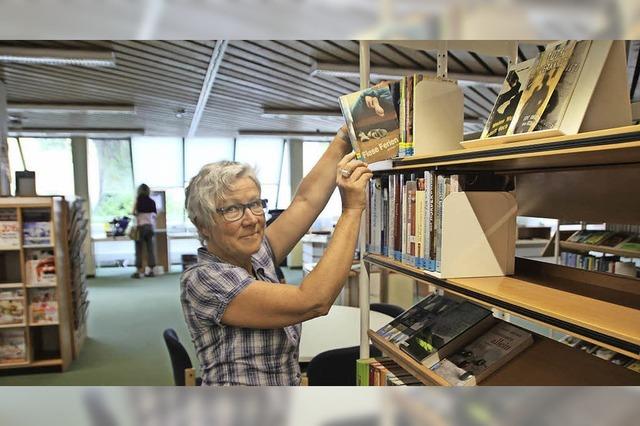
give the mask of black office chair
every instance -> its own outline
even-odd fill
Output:
[[[385,303],[371,303],[370,306],[370,311],[373,311],[385,314],[395,318],[399,316],[405,309],[399,306],[391,304]]]
[[[356,386],[356,360],[360,358],[360,346],[353,347],[343,348],[326,351],[319,354],[312,358],[307,367],[308,386]],[[378,357],[382,356],[381,352],[370,344],[370,357]]]
[[[186,350],[180,341],[175,330],[170,327],[163,332],[163,337],[168,350],[172,366],[175,385],[178,386],[199,386],[201,383],[201,379],[195,377],[195,370],[192,365],[190,358]]]

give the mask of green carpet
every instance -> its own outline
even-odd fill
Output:
[[[161,385],[174,385],[169,358],[162,336],[163,330],[170,327],[175,329],[190,355],[193,363],[197,364],[194,350],[183,317],[179,300],[179,273],[172,273],[161,276],[136,280],[129,278],[134,268],[100,268],[98,272],[98,278],[88,280],[90,301],[88,327],[89,338],[85,342],[78,359],[72,362],[70,368],[64,373],[44,373],[3,376],[0,369],[0,386],[12,385],[31,386],[56,385],[117,385],[121,386],[134,385],[156,386]],[[299,283],[301,279],[301,270],[291,271],[285,268],[285,274],[289,283]]]

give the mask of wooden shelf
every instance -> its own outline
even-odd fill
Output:
[[[30,362],[22,360],[18,360],[20,361],[7,362],[7,361],[0,362],[0,370],[3,369],[9,369],[13,368],[28,367]]]
[[[27,327],[25,323],[18,323],[16,324],[0,324],[0,329],[15,328]]]
[[[20,283],[0,283],[0,289],[6,288],[4,289],[18,288],[22,288],[24,284]]]
[[[429,283],[491,308],[495,308],[548,326],[612,348],[640,360],[640,310],[535,283],[515,276],[475,278],[439,279],[419,269],[413,268],[385,257],[376,255],[366,255],[364,261],[402,273],[416,280]]]
[[[18,248],[0,248],[0,252],[5,252],[16,251],[20,251],[21,249],[21,247],[16,247]]]
[[[566,241],[560,241],[560,247],[565,249],[579,251],[583,252],[590,251],[612,254],[625,257],[632,258],[640,258],[640,251],[626,250],[613,248],[611,247],[588,244],[578,243]]]
[[[55,326],[59,325],[59,322],[42,322],[40,323],[30,323],[29,326],[32,327],[38,327],[51,326]]]
[[[526,349],[479,384],[481,386],[512,385],[534,386],[565,385],[640,385],[640,374],[598,358],[575,348],[570,347],[543,337],[537,337],[531,347]],[[426,385],[451,386],[446,381],[432,371],[403,352],[395,345],[378,335],[373,330],[369,330],[368,335],[374,345],[393,360],[405,370]]]
[[[57,287],[57,284],[49,284],[47,285],[27,285],[24,287],[29,288],[53,288]]]
[[[455,150],[431,155],[409,157],[393,161],[393,169],[398,170],[422,168],[440,168],[460,170],[472,170],[513,171],[534,169],[539,170],[559,168],[616,164],[629,164],[640,163],[640,125],[593,131],[572,135],[510,143],[502,145]]]
[[[26,249],[52,249],[55,247],[51,244],[43,244],[41,245],[23,245],[23,248]]]
[[[25,361],[21,361],[0,363],[0,369],[25,368],[51,367],[54,366],[63,366],[63,360],[59,358],[54,359],[40,360],[31,362]]]

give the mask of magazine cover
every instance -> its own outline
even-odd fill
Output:
[[[25,334],[24,330],[0,330],[0,363],[7,362],[14,362],[22,360],[26,360]]]
[[[372,163],[392,158],[398,156],[399,142],[399,125],[392,94],[388,85],[381,85],[339,97],[340,106],[348,128],[352,145],[359,159],[368,163]]]
[[[38,286],[49,285],[53,286],[57,285],[55,258],[52,250],[28,250],[27,255],[28,260],[25,262],[26,280],[26,286]]]
[[[54,287],[49,289],[30,289],[30,323],[34,324],[41,323],[49,323],[58,321],[58,309]]]
[[[32,245],[51,245],[51,222],[23,222],[23,230],[24,244],[25,246]]]
[[[25,323],[24,294],[22,289],[15,290],[0,290],[0,325],[17,324],[21,324]]]
[[[20,244],[19,223],[16,221],[0,221],[0,249],[20,249]]]
[[[532,67],[535,63],[535,58],[518,63],[509,70],[497,99],[486,123],[481,136],[483,138],[505,135],[512,120],[521,97]]]
[[[576,45],[576,41],[565,41],[546,46],[546,50],[539,56],[535,65],[532,69],[527,83],[509,128],[507,134],[515,134],[533,131],[538,123],[560,79]]]

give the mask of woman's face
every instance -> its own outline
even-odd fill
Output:
[[[229,223],[219,212],[214,213],[216,222],[211,229],[211,235],[208,239],[208,248],[216,254],[227,260],[246,259],[259,250],[264,235],[265,221],[264,213],[257,216],[247,208],[240,219]],[[220,207],[225,208],[238,204],[247,204],[260,199],[260,192],[253,180],[247,177],[242,177],[237,180],[226,195],[226,200]]]

